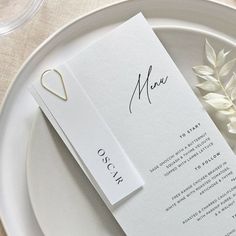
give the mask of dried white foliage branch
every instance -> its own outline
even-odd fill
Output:
[[[207,93],[203,97],[204,101],[226,117],[229,122],[227,125],[228,131],[231,133],[236,134],[236,73],[232,71],[236,62],[236,58],[226,62],[227,55],[231,52],[229,51],[225,52],[223,48],[217,54],[214,49],[206,39],[205,48],[205,54],[209,65],[202,65],[193,67],[193,70],[196,75],[202,82],[196,85],[200,89],[205,91]]]

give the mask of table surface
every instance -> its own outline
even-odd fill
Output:
[[[94,10],[117,2],[121,2],[121,0],[57,0],[55,1],[45,0],[44,4],[37,14],[33,18],[33,19],[22,26],[20,28],[9,34],[0,38],[0,106],[10,84],[14,79],[17,72],[23,63],[36,48],[50,35],[62,26],[67,23],[78,17],[86,14]],[[217,2],[221,2],[232,5],[236,7],[236,0],[217,0]],[[0,222],[0,236],[6,236],[3,227]]]

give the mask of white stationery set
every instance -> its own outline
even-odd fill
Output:
[[[55,68],[46,68],[41,77],[36,80],[30,88],[31,93],[74,157],[125,233],[130,236],[200,236],[236,236],[236,157],[174,63],[164,47],[152,30],[143,15],[139,13],[98,41],[78,53],[78,55]]]

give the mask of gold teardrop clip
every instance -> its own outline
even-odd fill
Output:
[[[56,96],[64,101],[67,101],[68,99],[68,98],[63,77],[60,72],[55,69],[47,69],[49,70],[45,70],[42,74],[40,80],[42,87],[44,88],[49,92]],[[50,72],[53,72],[57,74],[63,89],[64,94],[60,94],[60,93],[54,90],[48,86],[47,85],[44,80],[46,74]]]

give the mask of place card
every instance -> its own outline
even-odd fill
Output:
[[[85,96],[96,111],[96,118],[102,119],[126,154],[146,184],[138,191],[114,205],[107,206],[126,234],[130,236],[156,235],[165,236],[213,236],[236,236],[236,157],[212,121],[165,49],[145,19],[142,14],[138,14],[81,52],[63,65],[56,68],[60,73],[71,73],[65,76],[65,87],[76,80],[79,85],[72,88],[80,94],[82,89]],[[54,109],[48,106],[49,100],[45,99],[46,93],[64,105],[70,100],[69,91],[65,97],[63,86],[60,86],[59,97],[49,92],[37,82],[33,86],[37,98],[45,103],[38,103],[54,123],[65,114],[55,113]],[[61,137],[65,138],[66,133],[62,125],[58,122],[54,127],[60,127]],[[87,107],[80,106],[80,114],[86,114]],[[88,146],[94,141],[92,137],[86,140]],[[77,133],[81,131],[76,129],[77,121],[72,124]],[[70,109],[65,112],[73,114],[74,110]],[[62,99],[68,97],[67,102]],[[84,142],[79,140],[78,145]],[[59,105],[55,103],[55,109]],[[72,141],[67,136],[67,140]]]
[[[98,189],[98,186],[102,192],[111,205],[115,204],[132,193],[143,185],[143,180],[118,142],[107,125],[101,117],[85,92],[73,75],[66,66],[62,66],[52,70],[47,70],[42,74],[41,79],[36,81],[31,88],[32,93],[40,105],[47,117],[50,112],[48,119],[54,119],[58,126],[55,127],[56,130],[60,128],[73,148],[75,152],[73,153],[76,160],[80,159],[79,163],[90,177],[90,179]]]

